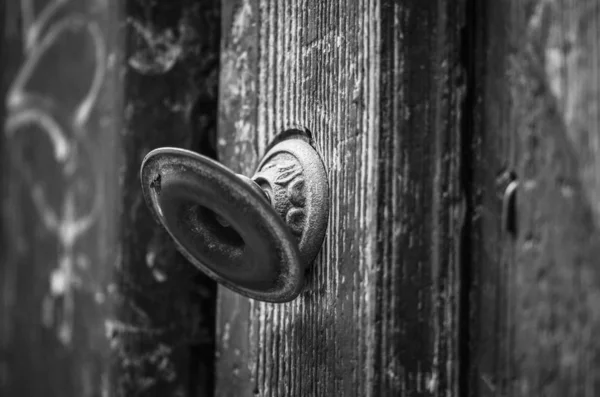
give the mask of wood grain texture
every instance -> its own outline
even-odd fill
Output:
[[[515,1],[488,2],[477,9],[475,18],[480,21],[472,33],[478,37],[476,47],[481,55],[475,62],[473,71],[477,79],[477,121],[481,135],[477,146],[478,168],[476,179],[482,189],[476,200],[479,210],[472,229],[481,249],[474,254],[472,329],[473,353],[471,383],[473,396],[592,396],[600,395],[600,348],[595,338],[600,330],[600,271],[598,265],[600,250],[599,216],[600,68],[600,4],[596,1],[577,0]],[[518,232],[515,240],[504,232],[500,216],[502,192],[506,185],[503,175],[510,170],[516,172],[520,185],[517,198]]]
[[[467,349],[459,341],[460,306],[469,298],[460,294],[462,248],[470,242],[463,229],[472,201],[464,192],[469,174],[461,162],[471,149],[464,147],[462,119],[466,85],[461,44],[465,10],[463,2],[362,0],[353,2],[238,0],[224,2],[220,90],[219,159],[235,171],[250,175],[271,139],[286,126],[299,125],[311,130],[330,176],[331,210],[327,235],[321,253],[311,268],[305,291],[293,302],[281,305],[256,303],[220,288],[217,336],[217,396],[314,396],[461,395],[460,352]]]
[[[143,201],[138,170],[145,153],[159,146],[170,145],[190,148],[211,156],[215,153],[216,106],[220,15],[218,1],[128,1],[121,9],[117,3],[92,0],[21,0],[1,3],[8,11],[1,42],[9,51],[8,62],[2,61],[7,116],[2,135],[2,234],[0,268],[0,396],[210,396],[213,388],[215,286],[177,254],[169,236],[153,220]]]

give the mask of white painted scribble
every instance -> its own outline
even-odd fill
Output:
[[[61,205],[57,208],[47,199],[44,184],[36,180],[36,172],[16,154],[10,159],[18,164],[15,168],[22,172],[23,181],[29,186],[33,203],[43,226],[58,240],[59,250],[56,266],[50,276],[48,294],[44,302],[43,322],[49,326],[56,325],[59,340],[66,345],[71,344],[74,318],[74,292],[81,284],[81,279],[77,274],[76,264],[81,256],[76,249],[76,242],[88,232],[98,219],[99,207],[100,179],[94,171],[94,201],[87,213],[77,214],[77,181],[73,176],[74,170],[85,156],[89,156],[91,151],[86,148],[86,126],[104,80],[105,70],[106,49],[101,29],[95,22],[78,13],[67,13],[56,21],[52,19],[72,0],[53,0],[35,17],[32,0],[21,0],[21,9],[24,28],[23,39],[26,58],[8,92],[6,102],[8,110],[5,132],[9,139],[15,139],[24,133],[43,133],[49,140],[48,152],[52,154],[67,183]],[[78,102],[75,108],[61,118],[58,113],[65,111],[51,93],[29,92],[27,84],[31,81],[33,74],[45,68],[41,61],[46,53],[60,40],[63,34],[74,31],[90,38],[94,51],[95,65],[88,91]],[[55,324],[52,315],[57,297],[61,297],[62,313],[60,324]],[[99,165],[91,161],[92,167]],[[49,80],[54,76],[48,75]]]
[[[128,23],[133,27],[132,36],[138,43],[136,47],[137,51],[129,57],[128,62],[130,66],[141,74],[150,75],[164,74],[174,67],[182,53],[182,45],[183,35],[178,40],[174,33],[170,30],[161,31],[149,28],[134,20],[132,20]]]

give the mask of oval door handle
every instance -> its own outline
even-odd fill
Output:
[[[140,174],[144,197],[154,216],[166,229],[175,241],[180,252],[197,267],[218,282],[243,295],[258,300],[272,302],[285,302],[294,299],[303,288],[305,271],[320,249],[324,238],[329,210],[328,199],[329,189],[323,161],[304,133],[289,130],[273,143],[261,161],[254,176],[250,178],[237,174],[212,159],[187,150],[175,148],[161,148],[151,151],[143,161]]]

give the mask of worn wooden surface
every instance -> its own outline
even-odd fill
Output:
[[[471,396],[600,396],[600,346],[596,339],[600,331],[600,154],[600,3],[594,0],[507,1],[486,2],[476,10],[478,25],[473,31],[480,57],[472,63],[478,82],[475,95],[478,100],[476,123],[482,132],[481,141],[475,142],[478,154],[476,182],[482,187],[476,200],[478,210],[473,229],[475,238],[480,244],[473,264],[472,353]],[[521,183],[517,198],[517,235],[514,239],[504,231],[500,215],[502,192],[507,183],[502,175],[513,170]]]
[[[238,0],[224,2],[218,147],[221,161],[236,171],[251,174],[270,139],[287,126],[300,125],[310,129],[328,170],[331,189],[331,210],[328,233],[321,253],[312,267],[306,289],[296,301],[281,305],[256,303],[221,289],[219,295],[217,341],[217,396],[280,396],[461,395],[468,379],[459,377],[460,367],[469,363],[467,338],[459,333],[459,322],[469,320],[457,309],[469,299],[459,294],[462,247],[470,241],[462,225],[473,204],[464,186],[469,184],[470,168],[463,168],[463,158],[470,156],[470,148],[463,145],[464,130],[461,119],[465,98],[466,75],[461,47],[465,2],[445,1],[296,1]]]
[[[115,2],[67,0],[2,2],[8,10],[3,41],[10,53],[3,61],[3,81],[10,84],[6,97],[8,113],[2,138],[3,215],[0,272],[0,396],[205,396],[213,394],[213,347],[214,287],[175,252],[173,243],[152,220],[142,198],[138,175],[141,159],[151,149],[163,145],[186,147],[214,156],[219,32],[219,6],[217,1],[129,1],[120,9]]]

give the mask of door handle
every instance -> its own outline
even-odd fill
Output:
[[[175,241],[178,249],[191,263],[216,281],[236,292],[254,299],[269,302],[286,302],[294,299],[301,291],[304,284],[305,272],[319,251],[325,235],[329,210],[329,188],[324,163],[307,135],[298,130],[287,130],[270,145],[252,178],[237,174],[214,160],[188,150],[166,147],[153,150],[143,159],[140,175],[144,197],[156,220],[161,223]]]

